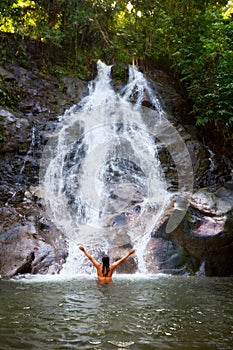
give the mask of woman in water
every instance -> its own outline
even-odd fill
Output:
[[[112,280],[112,276],[113,272],[116,268],[118,266],[124,261],[131,255],[135,253],[135,249],[132,249],[124,256],[123,257],[112,264],[109,264],[109,257],[105,255],[102,259],[102,264],[97,262],[84,248],[83,246],[79,246],[79,249],[84,252],[84,253],[89,259],[95,267],[96,267],[97,271],[98,280],[104,282],[111,282]]]

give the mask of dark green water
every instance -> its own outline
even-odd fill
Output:
[[[93,276],[82,279],[79,275],[76,279],[64,280],[45,277],[11,281],[0,280],[0,349],[85,349],[116,349],[120,350],[127,349],[138,350],[155,349],[215,349],[219,350],[232,349],[233,339],[233,279],[222,279],[198,277],[167,277],[147,278],[120,276],[116,276],[113,285],[99,285]]]

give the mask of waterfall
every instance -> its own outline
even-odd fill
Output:
[[[78,250],[78,244],[83,245],[98,259],[103,252],[107,253],[114,248],[122,247],[128,244],[136,248],[139,270],[144,272],[146,268],[143,258],[145,246],[150,238],[151,232],[162,216],[171,198],[161,167],[158,155],[158,146],[166,128],[166,122],[161,125],[161,119],[166,121],[165,114],[158,99],[153,92],[142,73],[135,67],[130,67],[128,84],[118,93],[114,91],[111,78],[111,67],[98,60],[97,66],[98,70],[97,76],[89,85],[89,94],[79,104],[72,107],[61,117],[55,135],[48,143],[43,154],[40,170],[41,189],[48,214],[59,229],[63,231],[70,245],[70,252],[64,271],[82,272],[93,271],[88,267],[83,265],[83,258]],[[141,104],[145,93],[150,99],[154,109],[143,108]],[[135,103],[131,102],[133,96]]]

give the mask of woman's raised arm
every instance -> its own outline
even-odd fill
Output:
[[[86,251],[83,246],[79,246],[79,249],[84,252],[84,253],[96,268],[97,268],[102,264],[100,264]]]
[[[112,264],[111,263],[111,267],[113,270],[123,262],[131,255],[135,253],[135,249],[131,249],[127,254],[120,259],[118,260]]]

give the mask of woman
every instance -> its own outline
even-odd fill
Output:
[[[83,246],[79,246],[79,249],[84,252],[84,253],[89,259],[95,267],[96,267],[97,271],[98,280],[104,282],[111,282],[112,280],[112,276],[113,272],[116,268],[118,266],[124,261],[131,255],[135,253],[135,249],[132,249],[123,257],[117,261],[112,264],[109,264],[109,257],[105,255],[102,259],[102,264],[97,262],[84,248]]]

